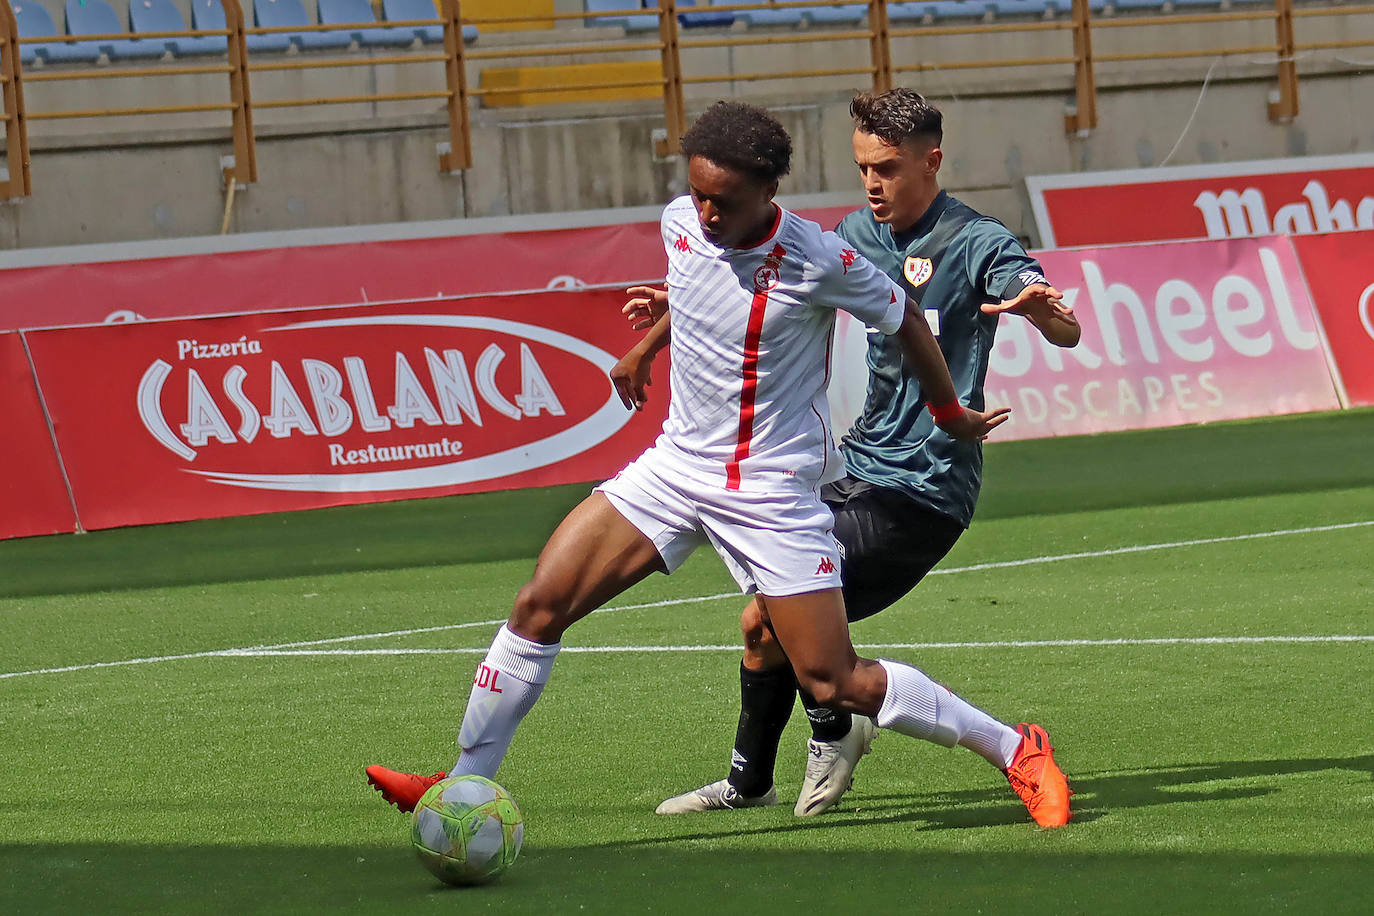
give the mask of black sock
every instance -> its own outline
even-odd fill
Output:
[[[813,696],[803,689],[799,690],[804,709],[812,727],[814,740],[824,742],[833,742],[839,740],[849,733],[852,726],[852,716],[848,712],[819,705]]]
[[[758,796],[767,792],[774,784],[774,767],[780,738],[794,706],[797,687],[795,678],[789,665],[754,672],[740,664],[741,710],[729,777],[730,784],[743,796]]]

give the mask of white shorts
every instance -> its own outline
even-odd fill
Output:
[[[783,477],[770,492],[729,491],[718,483],[709,484],[696,480],[666,453],[654,446],[597,489],[605,494],[616,510],[655,544],[668,572],[674,572],[703,541],[710,542],[744,592],[780,597],[840,587],[840,550],[832,533],[834,516],[815,488],[803,482]]]

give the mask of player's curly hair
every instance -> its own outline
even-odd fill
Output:
[[[701,156],[723,167],[745,172],[763,183],[775,182],[789,172],[792,143],[786,131],[774,116],[762,108],[740,102],[723,100],[717,102],[704,112],[682,137],[682,152],[688,156]]]
[[[895,88],[881,93],[860,92],[851,100],[850,113],[858,130],[877,136],[889,145],[898,146],[909,140],[922,141],[938,147],[943,140],[942,113],[913,89]]]

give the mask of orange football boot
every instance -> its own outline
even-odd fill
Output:
[[[1006,772],[1010,785],[1023,802],[1036,823],[1042,827],[1051,828],[1064,826],[1071,818],[1070,797],[1073,793],[1064,775],[1053,759],[1051,746],[1047,733],[1038,724],[1020,723],[1016,728],[1022,737],[1021,744]]]
[[[384,800],[398,808],[402,813],[409,813],[413,811],[421,798],[429,788],[444,778],[446,773],[440,772],[428,777],[415,774],[396,771],[379,765],[373,765],[366,768],[367,781],[383,796]]]

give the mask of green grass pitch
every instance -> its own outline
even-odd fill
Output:
[[[853,628],[856,645],[913,663],[1004,720],[1044,723],[1076,791],[1076,820],[1061,831],[1037,830],[1000,775],[972,754],[882,733],[841,805],[815,820],[792,817],[807,731],[799,713],[783,738],[777,808],[663,819],[651,813],[659,800],[725,774],[737,706],[737,596],[719,560],[702,550],[674,577],[655,576],[572,630],[547,692],[520,732],[499,778],[519,802],[528,826],[523,856],[497,885],[460,891],[439,885],[408,850],[408,821],[380,801],[361,776],[369,762],[431,771],[448,767],[473,668],[553,523],[588,490],[583,486],[0,542],[0,913],[101,912],[889,913],[1374,912],[1374,410],[1104,436],[990,445],[980,517],[939,571],[894,608]]]

